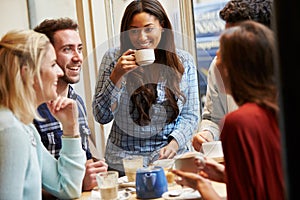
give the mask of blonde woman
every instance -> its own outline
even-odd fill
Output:
[[[17,30],[9,32],[3,36],[0,42],[0,136],[0,152],[1,156],[0,165],[0,193],[1,199],[42,199],[42,188],[58,198],[75,198],[80,196],[82,187],[82,181],[85,171],[85,153],[81,148],[81,141],[78,128],[78,113],[76,102],[70,99],[59,97],[56,92],[58,78],[64,74],[56,63],[56,57],[54,49],[46,36],[31,30]],[[63,134],[61,155],[58,161],[47,151],[42,143],[38,132],[32,123],[34,118],[40,119],[36,111],[37,107],[46,101],[51,112],[61,123],[64,131]]]

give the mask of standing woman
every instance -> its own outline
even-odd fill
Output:
[[[56,63],[56,57],[54,49],[46,36],[31,30],[9,31],[0,41],[0,144],[0,199],[20,199],[37,200],[42,199],[42,189],[41,187],[56,197],[65,199],[76,198],[80,197],[82,186],[82,181],[85,171],[85,153],[81,147],[81,141],[78,128],[78,112],[75,100],[59,97],[56,92],[58,77],[63,76],[63,72]],[[63,134],[61,155],[58,161],[46,150],[36,129],[32,122],[34,118],[40,119],[37,113],[37,107],[46,101],[52,114],[61,122],[63,129]]]
[[[199,98],[197,76],[197,70],[192,56],[187,52],[176,48],[172,26],[164,9],[158,0],[134,0],[126,7],[121,23],[120,47],[109,49],[104,56],[100,66],[98,78],[93,103],[93,111],[95,119],[101,124],[106,124],[114,120],[107,143],[105,154],[105,159],[110,167],[123,173],[122,158],[133,154],[144,156],[144,162],[145,166],[158,159],[172,158],[176,155],[190,150],[188,146],[199,121]],[[155,63],[144,66],[137,66],[134,55],[135,49],[149,49],[155,49]]]

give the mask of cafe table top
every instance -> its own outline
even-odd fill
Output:
[[[212,181],[212,185],[216,192],[224,199],[226,199],[226,184]],[[77,199],[79,200],[101,200],[99,199],[91,198],[91,191],[85,191],[86,192],[83,192],[80,198]],[[181,186],[176,184],[175,185],[171,185],[168,187],[168,191],[179,189],[181,188]],[[134,195],[133,193],[129,199],[130,200],[134,200],[139,199],[136,196],[135,192]],[[154,200],[162,200],[165,198],[158,198]]]

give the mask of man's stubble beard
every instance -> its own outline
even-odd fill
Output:
[[[68,76],[65,75],[62,77],[59,78],[66,83],[71,84],[75,84],[79,82],[80,80],[80,75],[77,80],[74,81],[73,79],[68,77]]]

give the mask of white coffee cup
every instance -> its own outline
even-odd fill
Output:
[[[192,172],[196,173],[202,168],[204,168],[205,164],[205,160],[203,154],[199,152],[189,152],[182,154],[175,157],[175,169],[176,169],[188,172]],[[201,161],[202,165],[203,166],[197,166],[195,163],[195,159],[199,159]]]
[[[136,50],[135,55],[136,63],[140,66],[152,64],[155,60],[155,56],[154,49],[138,49],[140,50]]]

